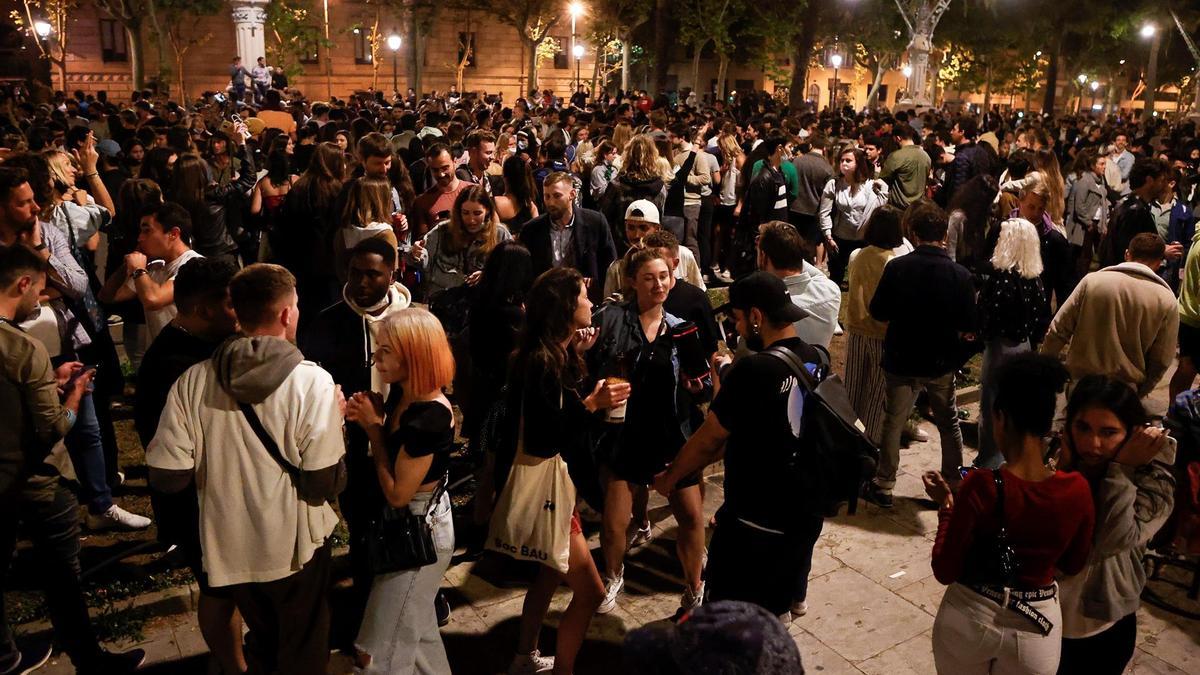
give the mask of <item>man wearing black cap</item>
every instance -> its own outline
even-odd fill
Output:
[[[683,478],[719,459],[724,447],[725,475],[725,502],[717,514],[717,528],[711,541],[706,576],[708,600],[740,600],[757,604],[780,617],[792,610],[802,615],[813,548],[823,523],[821,515],[798,508],[787,455],[795,437],[789,417],[789,400],[797,384],[788,364],[774,356],[758,353],[745,356],[732,366],[728,355],[714,355],[716,394],[702,427],[691,437],[667,471],[656,478],[655,489],[665,495]],[[823,355],[798,337],[793,324],[809,314],[794,304],[782,279],[761,270],[736,281],[730,288],[730,308],[739,333],[751,350],[759,352],[769,347],[784,347],[807,363],[821,362]]]

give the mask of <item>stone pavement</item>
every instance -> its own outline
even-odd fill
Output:
[[[931,424],[924,424],[932,441],[903,450],[895,509],[887,511],[862,503],[858,515],[828,519],[814,555],[808,614],[790,623],[808,673],[885,675],[932,674],[931,630],[944,587],[933,578],[929,560],[937,522],[936,513],[913,499],[924,496],[919,474],[940,464],[937,436]],[[455,673],[473,675],[503,672],[515,642],[524,589],[498,583],[504,566],[486,560],[453,565],[444,584],[454,608],[452,621],[442,633]],[[628,630],[671,617],[677,606],[682,576],[674,555],[674,523],[663,499],[655,497],[651,502],[655,541],[633,554],[627,564],[625,593],[613,613],[595,618],[579,660],[579,675],[619,672],[621,639]],[[1200,623],[1145,604],[1138,614],[1138,648],[1128,673],[1164,674],[1200,673]],[[188,592],[171,596],[179,612],[153,621],[141,646],[149,652],[148,673],[206,673],[205,647],[197,628]],[[543,651],[553,652],[553,628],[570,595],[564,586],[555,597],[542,638]],[[721,502],[720,475],[709,476],[704,509],[711,514]],[[1153,586],[1193,612],[1200,611],[1200,603],[1186,601],[1178,589],[1158,582]],[[73,672],[62,657],[42,672],[56,674]],[[1155,396],[1165,409],[1165,384]],[[336,663],[331,672],[350,672],[344,663]]]

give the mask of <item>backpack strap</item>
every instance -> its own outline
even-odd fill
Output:
[[[242,402],[238,402],[238,406],[251,428],[270,456],[290,478],[298,486],[301,474],[301,470],[286,460],[283,456],[277,444],[264,428],[259,417],[249,404]]]
[[[793,373],[808,391],[814,391],[818,384],[815,377],[810,373],[799,355],[787,347],[776,345],[765,350],[761,353],[767,354],[779,359],[789,366]],[[828,353],[818,349],[819,354],[824,362],[828,363]]]

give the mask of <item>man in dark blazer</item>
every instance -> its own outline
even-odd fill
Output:
[[[554,172],[547,176],[544,183],[544,193],[546,212],[525,224],[520,233],[520,241],[530,250],[535,276],[555,267],[574,267],[589,281],[589,297],[595,302],[602,300],[604,274],[617,255],[606,218],[599,212],[575,206],[576,190],[572,176],[564,172]]]

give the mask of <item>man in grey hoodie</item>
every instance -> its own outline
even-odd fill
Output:
[[[280,265],[254,264],[240,271],[230,283],[230,298],[243,334],[225,341],[210,359],[188,369],[171,388],[157,431],[146,453],[153,487],[165,492],[177,491],[195,478],[200,504],[200,537],[204,570],[214,591],[229,593],[259,643],[259,654],[265,670],[304,675],[324,674],[328,660],[329,611],[326,594],[330,570],[330,537],[338,519],[329,502],[338,494],[344,446],[342,427],[344,400],[329,373],[305,359],[294,344],[299,313],[294,277]]]

